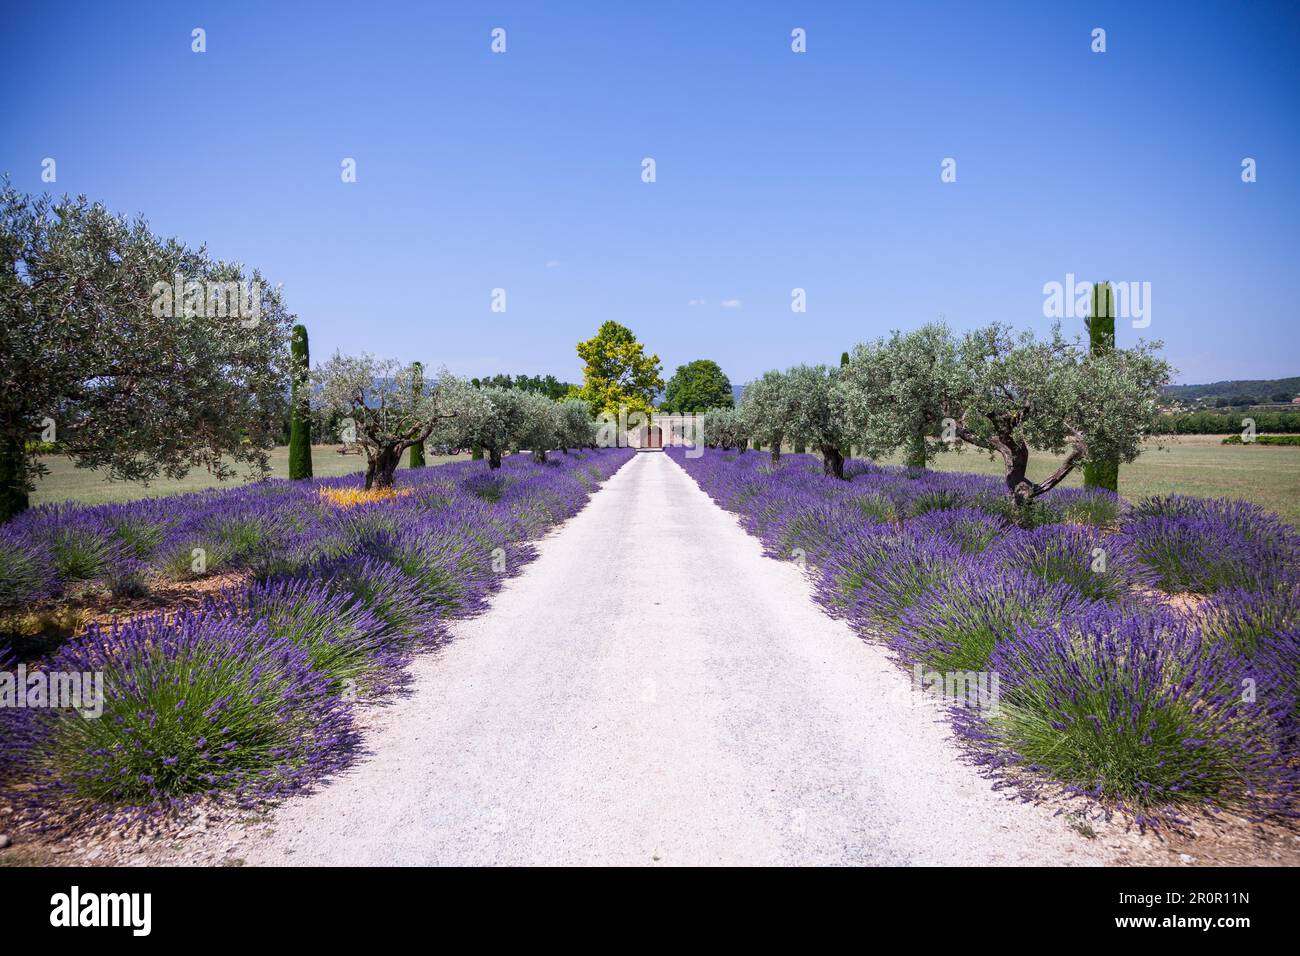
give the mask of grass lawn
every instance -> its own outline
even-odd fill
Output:
[[[184,479],[177,481],[163,478],[146,486],[138,483],[107,481],[100,472],[75,467],[67,457],[49,454],[41,459],[51,472],[38,482],[31,500],[32,506],[71,500],[87,504],[123,502],[145,497],[169,495],[215,487],[236,487],[244,483],[242,467],[237,477],[225,482],[217,481],[203,468],[193,469]],[[313,472],[316,477],[328,477],[363,472],[366,467],[364,455],[341,455],[336,452],[337,445],[319,445],[313,447]],[[278,446],[271,451],[270,456],[273,477],[288,477],[288,446]],[[466,459],[466,455],[456,456],[428,456],[427,463],[431,465]],[[405,454],[399,471],[405,470],[407,458]]]
[[[1147,449],[1135,462],[1120,467],[1119,493],[1130,501],[1151,495],[1177,493],[1209,497],[1225,496],[1245,499],[1273,511],[1291,523],[1300,527],[1300,447],[1241,445],[1223,445],[1221,436],[1172,436],[1149,444]],[[971,451],[941,455],[932,466],[939,470],[964,471],[1003,476],[1001,459],[990,461],[987,455]],[[1061,460],[1059,456],[1035,453],[1030,460],[1029,477],[1038,481],[1050,475]],[[1063,482],[1063,486],[1082,486],[1082,470],[1076,470]]]

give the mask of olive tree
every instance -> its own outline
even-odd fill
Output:
[[[837,387],[840,371],[839,367],[801,365],[791,369],[784,375],[789,396],[787,425],[788,433],[799,441],[815,447],[822,455],[824,473],[842,479],[844,475],[844,460],[843,449],[849,441],[847,407],[844,392]]]
[[[83,197],[55,199],[25,195],[6,180],[0,187],[0,449],[0,521],[26,508],[33,481],[47,470],[26,452],[27,442],[44,433],[80,467],[102,470],[109,479],[140,481],[183,477],[193,465],[204,466],[219,479],[232,478],[241,462],[253,477],[269,473],[268,456],[288,411],[290,316],[279,295],[256,270],[210,259],[205,250],[155,236],[144,219],[128,220]]]
[[[548,450],[558,445],[561,427],[559,404],[542,394],[533,392],[522,392],[523,398],[513,440],[517,447],[530,449],[535,462],[546,463]]]
[[[500,469],[504,453],[509,449],[527,447],[531,449],[535,460],[546,461],[546,449],[555,445],[558,425],[557,405],[545,396],[517,389],[494,386],[478,388],[463,384],[458,386],[451,403],[459,417],[452,429],[457,444],[481,447],[487,454],[490,469]]]
[[[869,457],[883,457],[903,446],[909,468],[923,468],[941,449],[926,441],[926,435],[938,434],[946,412],[944,376],[936,374],[936,369],[951,367],[956,359],[957,343],[947,325],[932,322],[908,333],[894,331],[891,336],[856,346],[850,361],[841,363],[839,389],[844,396],[851,434]]]
[[[854,426],[862,425],[876,448],[905,446],[921,418],[939,423],[940,441],[927,444],[929,456],[970,444],[1002,458],[1007,493],[1020,508],[1055,487],[1073,471],[1092,460],[1130,462],[1140,455],[1143,439],[1152,432],[1161,388],[1169,382],[1171,367],[1156,354],[1161,344],[1140,342],[1134,347],[1091,354],[1075,340],[1064,339],[1058,325],[1044,341],[1028,331],[1017,334],[1004,324],[993,324],[956,339],[945,329],[936,342],[930,367],[915,366],[908,373],[916,380],[901,393],[896,382],[882,388],[880,377],[845,375],[846,396]],[[1031,480],[1027,473],[1032,450],[1064,456],[1059,466],[1042,481]],[[931,404],[922,414],[898,399],[900,393]]]
[[[703,428],[704,444],[708,447],[727,449],[736,449],[740,453],[747,451],[749,439],[744,423],[739,412],[729,407],[718,407],[705,412]]]
[[[338,415],[367,457],[365,489],[391,487],[403,451],[428,439],[435,429],[454,419],[458,413],[445,398],[443,390],[451,388],[450,376],[441,373],[438,384],[428,384],[417,365],[402,363],[393,359],[379,359],[369,354],[347,357],[338,353],[314,371],[312,405],[324,413]]]
[[[567,399],[558,403],[558,424],[556,443],[561,450],[567,454],[570,448],[589,448],[595,446],[596,426],[592,417],[590,405],[581,399]]]
[[[770,445],[772,462],[779,461],[783,442],[787,434],[792,405],[792,392],[788,378],[779,371],[772,370],[745,386],[738,411],[748,436],[760,444]]]

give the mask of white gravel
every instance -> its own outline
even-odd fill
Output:
[[[794,565],[762,557],[760,546],[663,453],[641,453],[608,482],[584,511],[541,542],[540,557],[499,592],[487,614],[455,624],[455,643],[414,663],[413,693],[375,711],[366,741],[369,755],[318,792],[280,808],[269,836],[260,832],[238,849],[249,864],[1048,864],[1104,862],[1105,848],[1076,834],[1047,810],[1008,800],[963,762],[941,717],[879,648],[865,644],[811,602],[809,584]]]

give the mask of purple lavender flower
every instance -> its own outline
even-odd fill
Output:
[[[1183,811],[1209,802],[1255,810],[1284,807],[1293,799],[1290,773],[1275,744],[1275,714],[1244,691],[1251,673],[1247,663],[1221,643],[1205,640],[1195,627],[1164,610],[1135,611],[1093,604],[1044,627],[1024,630],[995,648],[989,665],[1001,678],[1001,699],[996,717],[956,716],[958,727],[989,765],[1049,774],[1075,791],[1127,807],[1152,821],[1175,821]]]
[[[19,527],[11,526],[0,527],[0,607],[9,607],[36,602],[57,594],[60,586],[57,570],[48,555],[48,550]]]
[[[939,583],[904,612],[891,643],[907,663],[916,663],[943,672],[989,670],[989,658],[999,644],[1014,639],[1019,632],[1043,627],[1065,616],[1075,614],[1087,605],[1074,589],[1063,583],[1047,583],[1037,576],[986,564],[970,567]]]
[[[1253,657],[1261,643],[1275,634],[1300,627],[1300,579],[1283,578],[1265,584],[1257,589],[1228,588],[1217,593],[1198,610],[1197,620],[1204,634],[1209,638],[1226,642],[1234,651],[1247,657]]]
[[[1257,509],[1220,507],[1195,508],[1184,499],[1178,499],[1177,513],[1137,516],[1125,523],[1124,529],[1131,554],[1152,572],[1157,586],[1168,593],[1189,592],[1208,594],[1231,588],[1254,589],[1293,573],[1300,560],[1300,538],[1279,522],[1274,522]]]
[[[269,637],[264,626],[209,612],[181,613],[172,618],[160,613],[106,629],[93,624],[84,636],[64,646],[49,663],[49,670],[69,674],[103,673],[103,716],[89,720],[73,709],[32,709],[30,805],[36,816],[61,816],[74,806],[94,817],[134,806],[137,815],[162,806],[183,805],[210,789],[214,780],[240,795],[274,796],[302,787],[315,776],[335,770],[347,761],[355,738],[348,713],[324,675],[313,669],[306,651],[287,640]],[[206,745],[208,737],[220,743],[219,753]]]
[[[1084,598],[1114,602],[1131,598],[1134,587],[1150,585],[1150,576],[1131,554],[1126,539],[1090,526],[1064,525],[1046,525],[1030,531],[1019,531],[1006,537],[990,556],[1003,566],[1035,575],[1046,583],[1067,583]]]
[[[912,529],[925,531],[957,545],[963,553],[974,555],[982,553],[1012,531],[1011,525],[1005,520],[973,507],[964,506],[955,508],[927,512],[918,517],[909,520],[908,524]]]

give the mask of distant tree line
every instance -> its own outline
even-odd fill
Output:
[[[1233,412],[1200,411],[1192,412],[1168,413],[1157,416],[1154,427],[1155,433],[1176,435],[1187,434],[1227,435],[1241,432],[1245,426],[1243,420],[1247,418],[1254,420],[1256,431],[1262,433],[1300,433],[1300,409],[1294,412],[1243,409]]]
[[[579,388],[575,385],[559,381],[554,375],[523,375],[497,374],[492,376],[470,379],[470,383],[477,388],[492,388],[515,389],[541,395],[554,401],[558,401],[575,393]]]

